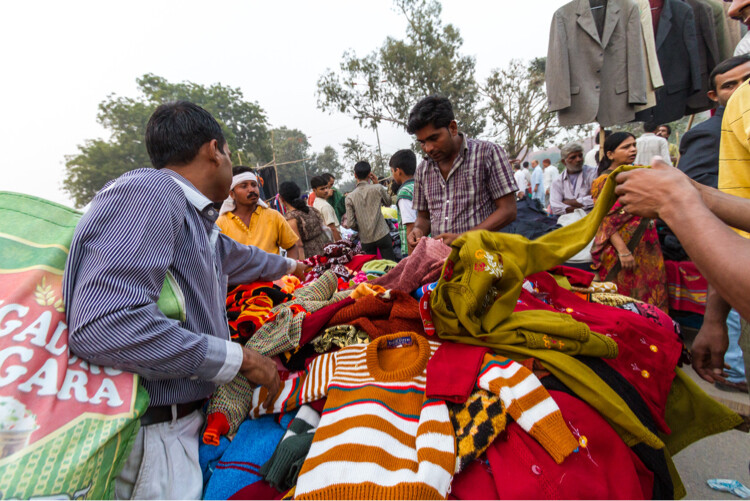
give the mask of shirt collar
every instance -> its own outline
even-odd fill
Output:
[[[196,209],[201,215],[214,222],[218,219],[218,211],[213,207],[213,203],[185,178],[171,169],[166,168],[162,169],[175,180],[182,190],[186,198]]]

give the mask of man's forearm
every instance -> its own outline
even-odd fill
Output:
[[[709,210],[715,214],[718,218],[731,227],[750,232],[750,199],[746,199],[741,197],[730,195],[713,188],[694,183],[701,193],[702,198]]]
[[[414,225],[413,229],[418,229],[422,231],[422,234],[426,236],[430,234],[431,230],[431,224],[429,220],[424,218],[418,217]]]
[[[706,303],[706,308],[704,316],[704,323],[708,323],[725,324],[728,316],[731,310],[731,306],[718,292],[713,286],[709,285],[708,287]]]
[[[516,220],[517,208],[514,194],[509,194],[499,199],[495,200],[496,209],[490,216],[469,231],[482,230],[497,231]]]
[[[288,257],[295,260],[299,260],[300,256],[300,249],[301,245],[296,244],[289,249],[287,249],[287,253]]]
[[[683,203],[678,202],[661,212],[662,219],[667,223],[701,272],[724,299],[728,297],[728,302],[745,318],[750,318],[750,296],[747,292],[750,288],[750,241],[743,238],[724,224],[705,206],[699,203],[691,203],[689,200]],[[700,228],[701,235],[696,235],[696,228]]]

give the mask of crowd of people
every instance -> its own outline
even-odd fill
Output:
[[[425,155],[421,162],[410,148],[396,152],[389,161],[392,180],[398,187],[392,195],[363,160],[352,166],[357,185],[349,194],[340,193],[331,174],[311,178],[309,197],[292,181],[279,185],[280,210],[273,209],[262,199],[258,178],[249,167],[233,167],[229,147],[217,121],[198,105],[184,101],[158,106],[147,124],[146,145],[154,167],[128,172],[100,192],[78,225],[66,269],[64,286],[72,352],[91,362],[139,373],[151,398],[136,445],[116,483],[118,498],[199,498],[201,471],[194,456],[203,422],[202,401],[238,374],[264,389],[269,403],[282,386],[275,362],[256,351],[230,341],[224,302],[227,287],[259,280],[276,280],[291,274],[303,279],[310,266],[302,261],[323,254],[326,245],[355,230],[363,253],[397,261],[391,231],[381,208],[396,205],[400,257],[406,257],[428,236],[449,246],[463,234],[476,230],[500,231],[516,219],[519,201],[528,198],[553,217],[591,212],[614,174],[619,198],[603,218],[591,246],[591,267],[600,281],[616,283],[618,292],[669,313],[664,260],[654,222],[658,217],[668,225],[710,284],[704,323],[692,347],[694,369],[706,380],[748,391],[736,374],[747,371],[750,353],[747,319],[750,315],[750,271],[743,263],[750,261],[750,209],[750,149],[747,132],[750,128],[750,55],[726,59],[711,73],[708,97],[719,105],[714,116],[684,134],[678,151],[669,143],[670,125],[645,123],[640,138],[628,132],[604,131],[605,142],[587,153],[578,141],[561,147],[561,171],[550,160],[512,161],[498,144],[469,137],[459,129],[450,100],[432,95],[413,105],[406,127]],[[185,295],[186,317],[182,323],[169,321],[157,312],[156,302],[168,269]],[[167,486],[156,477],[150,485],[135,484],[147,456],[153,471],[179,472],[185,483]],[[725,368],[726,350],[744,354],[745,371],[733,363],[731,375]],[[647,169],[620,170],[630,165],[651,166]]]

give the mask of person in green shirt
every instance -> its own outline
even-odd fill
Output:
[[[416,222],[417,214],[412,205],[414,186],[414,175],[416,168],[416,155],[411,149],[403,149],[396,152],[391,158],[389,163],[394,181],[400,185],[397,195],[398,219],[398,227],[401,243],[402,257],[408,256],[408,245],[407,236]]]
[[[321,175],[328,183],[328,187],[331,192],[331,194],[327,201],[333,207],[339,221],[341,221],[344,215],[346,214],[345,197],[339,190],[333,187],[336,179],[331,173],[325,173]]]

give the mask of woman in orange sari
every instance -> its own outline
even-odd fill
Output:
[[[656,229],[653,220],[631,215],[623,210],[620,203],[616,202],[602,222],[594,241],[591,252],[593,264],[592,268],[597,271],[601,281],[613,281],[618,287],[619,293],[656,306],[668,313],[667,281],[663,258]],[[637,152],[635,138],[631,133],[619,132],[611,135],[604,143],[604,156],[599,165],[599,176],[592,184],[592,196],[595,201],[601,192],[609,174],[622,165],[631,165],[635,160]]]

